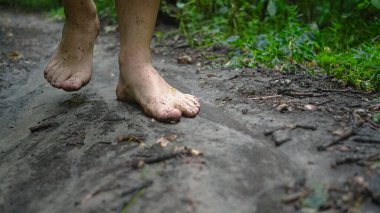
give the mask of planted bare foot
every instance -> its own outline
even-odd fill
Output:
[[[92,18],[84,18],[79,22],[75,22],[68,20],[65,22],[60,43],[45,69],[44,75],[48,82],[54,87],[69,91],[75,91],[80,89],[90,81],[92,72],[93,60],[93,49],[95,41],[99,31],[99,23],[98,18],[96,15]]]
[[[194,117],[200,112],[200,104],[197,98],[191,95],[182,93],[172,87],[161,77],[150,63],[145,64],[136,64],[120,65],[120,78],[116,90],[117,99],[121,101],[128,101],[138,103],[144,110],[145,114],[163,122],[179,121],[182,116],[187,117]]]

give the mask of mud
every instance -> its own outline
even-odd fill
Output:
[[[330,77],[321,75],[311,76],[297,72],[288,74],[261,68],[252,69],[216,68],[204,57],[208,54],[222,55],[228,50],[213,48],[204,52],[191,49],[180,43],[169,45],[154,44],[154,64],[163,76],[178,89],[198,96],[202,102],[200,115],[194,119],[183,119],[177,124],[162,124],[145,116],[138,106],[117,102],[114,91],[118,75],[117,55],[118,51],[117,33],[102,32],[96,44],[94,55],[94,73],[92,81],[81,91],[69,93],[52,88],[43,78],[43,69],[59,38],[62,23],[51,22],[42,14],[28,14],[0,8],[0,120],[0,135],[0,212],[121,212],[126,210],[130,212],[292,212],[314,210],[379,212],[379,166],[380,159],[379,124],[372,121],[372,115],[379,111],[379,93],[365,93],[342,87]],[[156,143],[158,139],[172,135],[179,136],[164,147]],[[177,58],[188,54],[195,60],[188,64],[178,64]],[[350,130],[356,133],[329,146],[325,145],[337,140]],[[127,136],[133,139],[125,141],[117,141],[118,136]],[[184,155],[185,148],[195,151]]]

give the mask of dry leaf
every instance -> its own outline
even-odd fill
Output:
[[[145,162],[142,160],[136,160],[138,161],[133,161],[132,163],[132,167],[136,169],[137,169],[141,168],[145,166]]]
[[[165,136],[160,138],[155,142],[159,144],[160,144],[161,147],[166,147],[170,142],[175,140],[178,136],[178,135],[173,134],[175,135]]]
[[[12,51],[8,53],[8,58],[12,60],[17,60],[21,58],[22,58],[22,56],[19,52],[15,51]]]
[[[308,104],[304,106],[304,110],[310,111],[314,111],[318,108],[314,105]]]
[[[199,156],[204,154],[200,151],[196,149],[190,148],[190,154],[194,156]]]
[[[345,131],[342,129],[338,129],[331,132],[331,133],[336,136],[340,136],[344,134]]]
[[[187,55],[182,55],[184,56],[179,56],[177,60],[179,64],[192,64],[193,62],[193,58],[192,60],[191,56]]]
[[[208,73],[207,76],[208,77],[216,77],[216,74],[212,73]]]
[[[376,104],[369,106],[368,110],[371,111],[380,111],[380,104]]]
[[[138,147],[140,149],[144,149],[145,147],[145,143],[140,143]]]
[[[292,109],[288,104],[280,104],[280,105],[276,107],[276,111],[282,112],[289,111],[289,112],[293,110]]]

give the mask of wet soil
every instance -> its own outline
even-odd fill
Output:
[[[201,114],[196,119],[182,119],[178,124],[163,124],[145,116],[138,106],[117,102],[114,91],[118,75],[117,55],[119,47],[117,33],[112,30],[103,30],[96,44],[94,56],[94,73],[92,81],[80,91],[68,93],[52,88],[43,78],[43,70],[59,39],[62,23],[52,22],[42,14],[28,14],[0,8],[0,212],[247,212],[310,212],[317,211],[340,212],[378,212],[380,208],[380,125],[372,119],[380,110],[379,93],[367,93],[340,86],[334,79],[322,74],[311,76],[302,72],[286,73],[267,69],[225,68],[216,62],[207,60],[210,56],[223,58],[229,50],[218,47],[212,47],[206,50],[196,50],[189,48],[177,37],[168,41],[155,42],[152,46],[154,53],[153,62],[165,79],[179,90],[198,96],[202,102]]]

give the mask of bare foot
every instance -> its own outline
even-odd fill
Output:
[[[65,22],[60,43],[58,47],[47,65],[44,72],[44,75],[47,80],[53,87],[60,88],[67,91],[74,91],[78,90],[87,84],[91,78],[93,62],[93,51],[94,43],[99,31],[99,22],[97,17],[91,21],[86,20],[79,24],[68,20]]]
[[[200,105],[198,99],[191,95],[182,93],[172,87],[161,77],[150,63],[145,64],[125,65],[120,64],[120,78],[116,90],[117,100],[124,101],[136,102],[142,107],[147,115],[164,122],[179,121],[182,116],[187,117],[194,117],[200,112]]]

